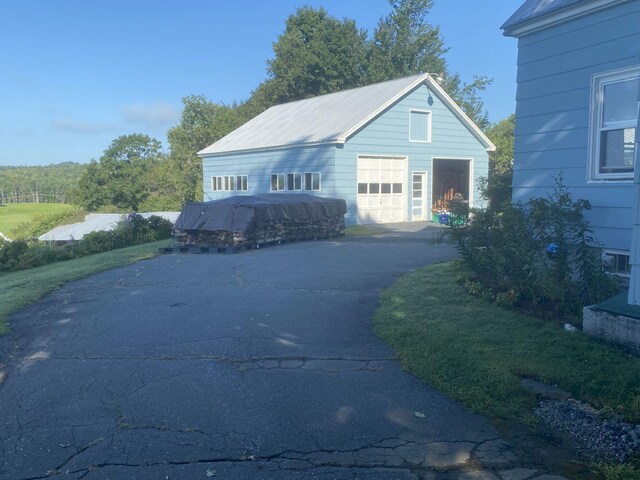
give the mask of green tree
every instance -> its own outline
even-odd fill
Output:
[[[515,115],[513,114],[490,127],[487,131],[487,135],[496,146],[496,150],[489,153],[489,175],[485,182],[484,189],[484,193],[493,209],[503,210],[511,203],[512,193],[512,186],[513,172]]]
[[[367,66],[367,36],[366,31],[358,29],[354,21],[349,19],[339,20],[329,15],[323,8],[317,9],[306,6],[299,8],[286,20],[284,32],[273,45],[275,57],[268,61],[268,72],[272,80],[272,87],[275,103],[282,103],[360,86],[364,84]]]
[[[489,162],[490,171],[500,173],[511,171],[513,166],[514,152],[514,141],[515,119],[515,114],[512,114],[492,126],[485,132],[496,146],[496,150],[489,154],[490,164]]]
[[[147,173],[163,156],[161,145],[159,141],[143,134],[133,134],[117,137],[104,152],[98,161],[92,161],[80,179],[74,193],[74,202],[87,210],[95,210],[102,207],[113,206],[119,209],[137,211],[142,203],[149,195],[149,189],[147,185]]]
[[[177,197],[181,203],[202,199],[202,160],[197,156],[197,152],[215,142],[242,124],[247,120],[241,114],[236,105],[224,105],[215,103],[208,100],[203,96],[192,95],[182,99],[184,107],[179,124],[168,131],[168,138],[171,164],[164,166],[175,173],[174,185]]]
[[[389,0],[392,7],[391,13],[379,21],[370,44],[367,83],[373,83],[425,72],[431,73],[434,78],[441,78],[441,83],[446,92],[454,99],[471,119],[481,128],[486,128],[489,124],[479,92],[485,89],[492,81],[487,77],[477,75],[471,83],[464,83],[458,74],[449,72],[445,56],[448,50],[441,35],[439,27],[431,25],[428,21],[428,15],[434,4],[434,0]]]

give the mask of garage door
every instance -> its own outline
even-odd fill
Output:
[[[357,182],[357,197],[358,223],[384,223],[401,222],[406,220],[406,204],[405,197],[407,172],[406,168],[407,158],[373,157],[358,157]]]

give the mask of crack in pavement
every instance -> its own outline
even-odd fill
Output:
[[[170,460],[155,462],[146,462],[130,463],[127,458],[127,462],[111,462],[107,461],[64,472],[74,474],[82,474],[81,478],[93,471],[107,467],[142,467],[229,463],[234,464],[251,462],[257,464],[274,462],[279,469],[302,471],[323,467],[350,468],[404,469],[418,474],[432,472],[480,471],[494,473],[494,465],[484,463],[473,457],[473,452],[484,445],[502,441],[498,438],[493,438],[480,442],[452,441],[443,442],[439,441],[417,442],[392,437],[378,441],[354,449],[318,449],[310,451],[303,451],[292,449],[285,450],[269,455],[255,455],[245,451],[242,455],[182,460]],[[45,476],[28,477],[21,480],[39,480],[58,473],[76,457],[105,439],[100,438],[81,448]],[[508,462],[499,462],[499,467],[506,468],[517,462],[515,456]],[[458,446],[463,455],[456,455],[456,449],[451,446]],[[532,471],[532,476],[541,474],[540,470]],[[437,456],[433,454],[432,446],[436,447]]]

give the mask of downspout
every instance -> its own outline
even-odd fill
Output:
[[[640,305],[640,85],[638,91],[638,111],[635,141],[634,183],[633,226],[632,240],[630,251],[630,257],[631,275],[627,302],[631,305]]]

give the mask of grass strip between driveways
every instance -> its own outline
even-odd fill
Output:
[[[404,366],[411,372],[429,384],[479,413],[509,420],[529,421],[537,398],[520,387],[522,377],[533,378],[564,389],[575,398],[636,423],[640,422],[640,358],[591,338],[581,332],[566,332],[561,326],[544,322],[512,310],[505,309],[468,294],[457,282],[458,274],[454,262],[430,266],[403,276],[382,294],[380,307],[374,319],[376,333],[395,349]]]
[[[479,413],[509,421],[533,422],[532,410],[538,399],[520,387],[522,377],[533,378],[564,389],[575,398],[635,423],[640,422],[640,358],[591,338],[580,332],[565,331],[562,327],[493,304],[469,294],[457,283],[458,275],[454,262],[433,265],[405,275],[382,294],[380,307],[376,313],[374,323],[377,334],[394,348],[406,369],[430,385]],[[598,464],[591,467],[606,480],[640,480],[640,468],[636,465]]]
[[[381,232],[365,225],[352,225],[345,228],[345,236],[369,236],[380,235]]]
[[[36,301],[44,295],[68,282],[80,279],[99,272],[136,262],[156,255],[160,247],[167,245],[167,240],[155,242],[114,250],[22,271],[0,274],[0,335],[7,333],[8,329],[6,321],[11,314]]]

